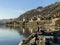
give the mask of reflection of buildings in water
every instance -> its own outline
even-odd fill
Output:
[[[31,34],[36,31],[35,27],[34,29],[30,27],[25,27],[27,28],[20,27],[22,28],[17,28],[20,35],[24,35],[22,36],[27,37]]]
[[[24,36],[25,38],[29,36],[31,33],[29,30],[29,28],[17,28],[19,34]]]
[[[23,37],[27,37],[31,34],[37,31],[37,28],[33,27],[35,28],[31,27],[17,27],[19,28],[15,28],[18,32],[19,34],[25,36]],[[56,31],[60,30],[60,28],[58,28],[54,26],[50,27],[52,26],[45,26],[47,27],[43,29],[49,31]],[[9,27],[10,29],[14,29],[14,27]]]
[[[25,32],[25,29],[23,27],[22,31],[24,35]]]
[[[31,28],[29,28],[29,30],[32,34],[33,33],[33,29]]]
[[[28,28],[28,31],[31,33],[33,33],[33,29],[32,28]],[[22,28],[23,35],[25,33],[26,29],[24,28]]]

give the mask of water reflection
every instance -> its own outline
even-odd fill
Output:
[[[17,30],[19,34],[24,36],[26,38],[31,34],[37,31],[38,29],[36,26],[35,28],[29,27],[15,27],[17,28],[11,27],[7,27],[11,29],[12,28]],[[55,26],[48,28],[44,28],[44,27],[42,28],[46,31],[59,31],[60,29],[59,27],[56,27]]]
[[[19,36],[23,36],[24,38],[27,38],[31,34],[37,31],[38,27],[33,27],[33,28],[32,27],[17,27],[15,28],[15,27],[4,27],[7,28],[11,30],[11,29],[13,29],[19,33]],[[44,30],[46,31],[59,31],[60,30],[60,27],[55,27],[54,25],[53,27],[49,27],[49,28],[47,27],[47,28],[45,28],[43,27]],[[60,43],[59,39],[60,40],[60,36],[57,37],[58,38],[58,41],[56,41],[56,44],[58,42],[58,45]],[[20,40],[22,37],[19,39]],[[11,35],[13,34],[11,33]],[[13,40],[13,41],[15,41]],[[13,31],[12,31],[13,32]],[[60,33],[60,32],[59,33]],[[13,36],[12,36],[13,37]],[[17,37],[17,36],[16,36]],[[13,38],[12,39],[13,39]],[[17,39],[17,38],[16,38]],[[55,40],[55,39],[54,39]]]
[[[17,30],[19,34],[24,36],[26,38],[27,37],[34,32],[38,31],[37,30],[37,28],[25,27],[17,27],[15,28],[11,26],[12,27],[4,27],[6,28],[13,29]]]
[[[1,26],[0,31],[0,45],[18,45],[21,40],[25,39],[23,35],[20,35],[20,33],[17,33],[19,32],[15,29],[3,28]]]

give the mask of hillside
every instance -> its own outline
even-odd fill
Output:
[[[17,18],[13,20],[7,21],[6,25],[11,26],[16,26],[16,27],[20,25],[20,26],[27,25],[33,25],[31,27],[35,26],[36,25],[40,25],[49,24],[57,26],[60,26],[60,21],[59,23],[60,20],[55,21],[55,20],[52,19],[60,18],[60,2],[56,2],[56,3],[49,5],[45,7],[39,7],[35,9],[30,10],[24,13]],[[37,18],[35,17],[39,17],[41,20],[40,22],[40,20],[36,22]],[[30,20],[33,19],[33,22],[31,23],[28,21],[32,21]],[[23,23],[23,18],[25,18],[25,21]],[[52,20],[53,20],[53,21],[52,22]]]
[[[49,5],[45,7],[39,7],[35,9],[30,10],[21,15],[16,19],[18,20],[22,20],[23,18],[28,19],[29,19],[35,16],[42,15],[40,16],[45,18],[44,19],[54,18],[58,17],[59,19],[60,15],[60,2],[56,2],[56,3]]]

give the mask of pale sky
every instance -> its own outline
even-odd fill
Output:
[[[60,0],[0,0],[0,19],[5,19],[16,18],[26,11],[32,9],[37,8],[39,6],[46,6],[56,2],[59,2]]]

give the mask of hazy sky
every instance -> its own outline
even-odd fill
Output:
[[[21,15],[19,14],[21,14],[28,10],[36,8],[39,6],[46,6],[51,4],[55,2],[59,2],[60,0],[0,0],[0,19],[4,19],[15,18],[19,16]]]

